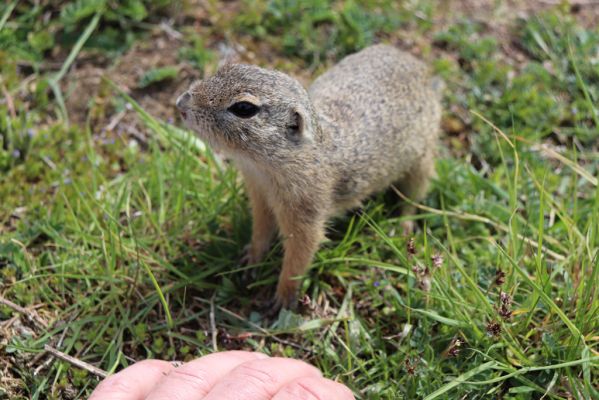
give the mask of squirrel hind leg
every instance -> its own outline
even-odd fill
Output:
[[[431,178],[435,176],[434,154],[429,150],[410,170],[397,184],[398,190],[413,202],[418,202],[424,198],[429,188]],[[402,217],[410,217],[416,214],[417,210],[415,206],[405,201],[401,208]],[[406,219],[402,221],[401,226],[404,234],[409,235],[414,231],[415,223],[414,219]]]

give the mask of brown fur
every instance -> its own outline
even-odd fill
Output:
[[[212,146],[233,160],[244,176],[253,212],[253,235],[245,260],[255,264],[266,254],[277,227],[283,240],[285,255],[275,298],[281,306],[290,306],[294,302],[299,284],[298,277],[304,274],[324,234],[325,223],[331,216],[360,205],[364,198],[395,183],[410,199],[419,200],[426,194],[429,179],[434,173],[434,160],[441,112],[439,88],[435,89],[424,64],[408,54],[386,45],[375,45],[345,58],[315,81],[307,92],[297,81],[282,73],[248,65],[227,65],[210,78],[195,83],[176,101],[187,125]],[[239,118],[227,109],[238,101],[245,101],[260,107],[260,111],[252,118]],[[405,221],[403,229],[412,230],[412,221]],[[414,213],[413,208],[406,207],[404,213]]]

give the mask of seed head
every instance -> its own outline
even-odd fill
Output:
[[[501,327],[498,322],[492,321],[487,324],[486,329],[487,333],[491,336],[496,337],[500,335],[501,331]]]
[[[504,272],[500,269],[499,268],[496,272],[495,279],[495,284],[499,286],[503,285],[505,282],[505,272]]]
[[[440,268],[442,265],[444,260],[443,259],[442,255],[441,255],[437,253],[431,256],[433,267],[438,268]]]
[[[414,238],[412,238],[414,237],[410,238],[407,244],[407,252],[409,257],[410,257],[416,254],[416,252]]]
[[[418,359],[414,360],[416,361],[411,361],[410,358],[406,358],[405,362],[405,366],[406,370],[409,375],[414,376],[416,372],[416,368],[418,363]]]
[[[512,317],[511,304],[512,300],[510,296],[506,293],[502,291],[500,293],[500,304],[498,310],[497,310],[500,316],[504,319],[508,319]]]
[[[420,265],[415,265],[411,268],[416,278],[418,283],[418,287],[425,292],[429,292],[431,288],[431,276],[430,271],[428,267],[424,267]]]
[[[454,338],[451,342],[447,351],[448,356],[451,357],[456,357],[459,355],[461,348],[462,343],[463,343],[461,339],[457,338]]]

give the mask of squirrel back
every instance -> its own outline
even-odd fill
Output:
[[[436,146],[441,114],[440,100],[443,84],[439,78],[431,78],[426,65],[408,53],[387,45],[375,45],[347,57],[315,80],[308,91],[325,135],[330,138],[330,145],[323,148],[337,173],[336,195],[341,203],[364,197],[373,192],[383,189],[393,182],[400,180],[425,153]]]

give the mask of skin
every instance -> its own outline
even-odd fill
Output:
[[[210,354],[177,367],[167,361],[151,360],[141,361],[102,381],[91,395],[90,400],[240,400],[351,400],[355,398],[348,388],[336,382],[323,378],[319,370],[301,361],[283,358],[272,358],[260,353],[237,351]]]
[[[226,65],[210,78],[196,82],[176,101],[184,122],[215,150],[233,161],[244,177],[253,213],[253,228],[252,239],[243,260],[249,264],[259,262],[267,252],[277,230],[282,240],[285,252],[272,310],[282,307],[291,308],[295,307],[301,276],[305,274],[324,234],[326,221],[348,209],[359,207],[366,197],[395,183],[407,197],[417,201],[426,194],[430,177],[434,174],[434,159],[441,113],[440,92],[429,77],[426,66],[410,55],[389,46],[377,45],[347,57],[317,79],[307,91],[294,79],[280,72],[242,64]],[[250,116],[239,116],[232,110],[243,101],[259,110]],[[412,232],[414,222],[408,218],[401,225],[405,232]],[[404,207],[405,216],[414,213],[414,208]]]

